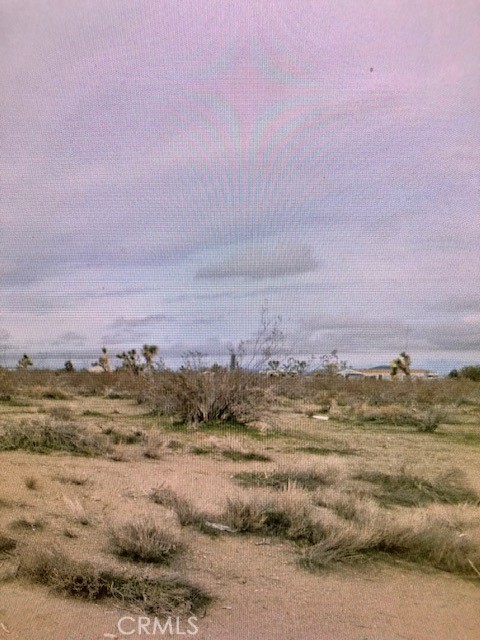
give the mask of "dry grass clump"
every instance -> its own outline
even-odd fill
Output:
[[[162,458],[163,454],[164,440],[156,432],[152,433],[150,432],[145,434],[145,447],[143,451],[143,456],[148,459],[157,460]]]
[[[12,538],[4,534],[0,533],[0,554],[8,553],[8,552],[12,551],[16,548],[17,542]]]
[[[347,380],[338,376],[315,375],[292,378],[270,378],[270,384],[277,395],[295,399],[300,399],[320,404],[327,404],[334,398],[341,406],[361,404],[366,402],[372,406],[383,406],[395,404],[402,404],[406,406],[419,406],[425,409],[434,406],[450,404],[455,406],[466,405],[480,405],[480,386],[476,382],[465,379],[451,379],[398,381],[365,379],[359,380],[351,379]]]
[[[139,561],[163,564],[167,564],[183,547],[182,543],[169,532],[158,528],[151,519],[146,518],[137,522],[131,522],[110,531],[110,543],[113,553],[121,557],[125,557],[135,561]]]
[[[356,455],[357,452],[355,450],[348,447],[337,448],[333,447],[321,447],[314,445],[306,445],[308,446],[296,447],[295,450],[302,453],[306,453],[314,455],[325,456],[332,455],[345,456]]]
[[[9,527],[14,530],[21,531],[30,531],[34,532],[43,530],[45,528],[45,524],[43,520],[38,518],[36,519],[20,518],[10,522]]]
[[[70,484],[76,486],[82,486],[86,485],[89,481],[88,477],[73,475],[60,475],[55,478],[59,483],[65,484]]]
[[[362,423],[369,422],[384,424],[391,424],[395,426],[407,426],[414,427],[423,432],[432,432],[436,430],[441,423],[447,421],[449,416],[444,409],[435,406],[422,410],[403,405],[394,404],[379,407],[377,406],[371,406],[363,402],[362,404],[353,406],[342,412],[342,417],[352,419],[356,422]]]
[[[194,526],[204,531],[205,522],[209,519],[208,515],[198,510],[190,501],[183,497],[177,495],[170,487],[160,486],[152,490],[150,494],[150,499],[157,504],[172,510],[176,513],[180,526]]]
[[[25,486],[30,490],[36,491],[39,487],[38,480],[33,476],[29,476],[24,479]]]
[[[110,427],[103,430],[103,434],[108,435],[112,443],[116,445],[121,444],[125,444],[129,445],[145,443],[146,441],[146,436],[144,432],[140,430],[131,431],[123,432]]]
[[[322,526],[313,516],[313,510],[311,505],[302,493],[294,489],[290,489],[274,496],[266,495],[255,495],[248,498],[238,496],[228,499],[220,520],[237,532],[279,537],[303,543],[313,544],[322,538]]]
[[[426,509],[406,512],[392,513],[379,510],[368,522],[357,523],[353,521],[337,523],[333,521],[324,530],[324,538],[305,551],[301,560],[302,565],[311,568],[325,568],[335,563],[363,560],[376,555],[389,556],[421,564],[428,564],[436,568],[449,572],[474,576],[480,559],[480,550],[475,540],[464,531],[454,526],[446,518],[436,517]]]
[[[246,471],[235,474],[235,478],[243,487],[263,487],[272,488],[277,490],[284,489],[292,484],[303,489],[310,490],[314,490],[319,487],[331,485],[339,481],[341,470],[336,464],[331,465],[280,469],[272,471]]]
[[[64,421],[68,421],[73,419],[74,415],[72,408],[66,405],[61,405],[52,408],[49,413],[55,419]]]
[[[226,449],[221,452],[222,456],[230,460],[237,461],[260,461],[264,462],[272,460],[269,456],[252,451],[244,451],[231,448],[233,449]]]
[[[329,488],[318,490],[313,498],[313,504],[330,510],[345,520],[352,520],[365,523],[372,519],[376,514],[378,510],[378,504],[368,496],[363,495],[350,491],[346,491],[338,487],[329,487]]]
[[[72,516],[72,520],[76,523],[81,525],[86,526],[92,525],[93,522],[91,517],[87,513],[85,509],[81,503],[78,499],[71,499],[65,496],[64,497],[64,501],[66,505],[70,510]]]
[[[402,470],[397,473],[385,473],[377,471],[369,471],[365,470],[357,473],[353,478],[369,482],[375,485],[373,496],[384,506],[400,505],[405,506],[419,506],[434,502],[448,504],[456,504],[467,503],[476,505],[480,504],[480,496],[472,489],[464,484],[462,471],[454,469],[440,475],[434,480],[430,481]]]
[[[93,456],[102,455],[109,451],[103,440],[89,433],[81,427],[71,423],[53,422],[24,421],[19,424],[4,426],[0,434],[0,451],[19,450],[24,450],[37,453],[48,453],[54,451],[63,451],[78,455]]]
[[[165,372],[152,383],[150,401],[160,413],[177,416],[181,422],[198,425],[214,421],[244,424],[259,418],[265,405],[265,395],[253,373],[223,370],[203,372],[204,371],[187,370],[176,372]]]
[[[212,599],[204,590],[182,579],[163,576],[157,578],[100,568],[88,562],[76,562],[58,551],[31,553],[23,557],[19,569],[19,576],[32,582],[49,586],[54,592],[91,601],[113,600],[123,607],[156,615],[180,614],[202,612]]]
[[[45,399],[62,400],[66,400],[70,398],[69,394],[54,386],[41,390],[40,397]]]

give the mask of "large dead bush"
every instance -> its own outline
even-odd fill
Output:
[[[158,411],[164,414],[177,416],[184,423],[200,424],[213,421],[245,423],[258,419],[265,406],[265,394],[257,375],[241,371],[222,370],[218,371],[205,371],[185,370],[177,372],[168,372],[151,382],[150,399]]]

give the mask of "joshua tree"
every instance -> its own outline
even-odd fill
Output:
[[[392,378],[396,376],[399,371],[404,372],[405,376],[410,377],[410,369],[411,359],[409,355],[405,352],[401,352],[399,358],[394,359],[391,363],[391,370],[390,374]]]
[[[103,370],[103,371],[107,372],[111,371],[111,370],[108,351],[106,347],[102,347],[102,354],[97,362],[92,363],[92,366],[100,366]]]
[[[69,372],[73,372],[74,370],[74,366],[71,360],[67,360],[64,365],[64,367],[65,371]]]
[[[142,369],[146,366],[141,364],[138,359],[138,355],[136,349],[132,349],[127,352],[122,352],[121,354],[117,354],[116,357],[122,361],[121,368],[129,370],[136,375],[138,375]]]
[[[101,366],[103,370],[107,372],[111,370],[108,351],[106,347],[102,347],[102,355],[99,359],[99,363],[98,361],[99,366]]]
[[[30,357],[26,354],[25,354],[18,360],[17,367],[21,369],[25,369],[25,370],[34,365]]]
[[[145,369],[151,371],[154,367],[154,359],[157,354],[159,349],[157,345],[151,345],[145,344],[142,349],[142,355],[145,360]]]

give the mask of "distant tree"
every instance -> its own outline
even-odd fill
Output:
[[[106,347],[102,347],[102,354],[99,359],[98,361],[92,363],[93,368],[94,367],[100,367],[106,372],[110,372],[111,370],[110,362],[109,357],[108,351]]]
[[[74,367],[74,366],[71,360],[67,360],[64,365],[64,367],[65,371],[69,372],[73,372],[75,370]]]
[[[230,345],[229,350],[232,363],[233,359],[236,367],[244,367],[248,369],[260,370],[266,366],[269,361],[279,356],[285,339],[285,335],[282,329],[282,319],[281,315],[273,316],[270,315],[266,306],[263,306],[261,310],[259,326],[256,333],[252,338],[238,342],[236,345]]]
[[[99,359],[98,363],[101,368],[106,372],[111,371],[111,367],[110,364],[108,351],[106,347],[102,347],[102,354]]]
[[[453,369],[448,373],[448,377],[451,378],[457,378],[459,377],[459,373],[457,369]]]
[[[347,362],[339,359],[338,349],[334,349],[328,354],[324,354],[321,358],[323,369],[323,373],[330,375],[338,375],[342,371],[347,368]]]
[[[25,370],[33,366],[33,363],[30,357],[26,354],[24,354],[18,361],[17,366],[19,369],[23,369]]]
[[[391,363],[391,370],[390,374],[392,378],[396,376],[399,371],[403,372],[407,377],[410,377],[410,369],[411,359],[409,355],[405,352],[401,352],[399,358],[395,359]]]
[[[142,355],[145,360],[145,369],[151,371],[154,367],[154,361],[155,357],[158,353],[159,350],[157,345],[153,345],[145,344],[142,349]]]
[[[121,354],[117,354],[116,357],[122,361],[121,369],[130,370],[133,374],[138,375],[145,368],[144,364],[140,363],[136,349],[132,349],[127,352],[122,352]]]
[[[207,367],[204,361],[204,354],[199,351],[191,350],[182,354],[182,364],[180,368],[181,371],[205,371]]]
[[[282,369],[288,374],[293,375],[302,375],[306,370],[308,366],[307,361],[298,359],[293,357],[289,357],[286,362],[282,365]]]
[[[280,360],[274,359],[268,361],[267,365],[268,367],[268,371],[274,372],[278,372],[280,368]]]
[[[459,373],[460,377],[469,379],[475,381],[480,381],[480,365],[473,365],[471,366],[467,366],[462,368]]]

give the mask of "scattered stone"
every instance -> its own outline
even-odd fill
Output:
[[[204,524],[206,526],[216,530],[232,533],[236,533],[238,531],[234,529],[233,529],[227,525],[226,525],[219,523],[215,523],[206,521]]]

